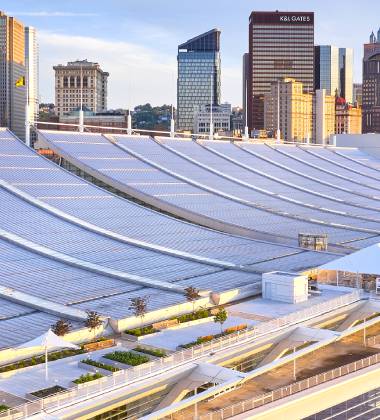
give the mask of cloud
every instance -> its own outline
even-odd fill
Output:
[[[46,11],[26,12],[12,12],[10,11],[5,13],[12,16],[19,16],[40,17],[84,17],[99,16],[99,14],[95,13],[82,13],[70,12],[50,11]]]
[[[61,64],[78,59],[86,59],[99,63],[102,69],[110,73],[108,88],[108,108],[126,107],[142,103],[148,102],[155,104],[171,103],[175,101],[176,55],[161,54],[148,47],[122,41],[113,41],[99,38],[84,36],[72,36],[46,31],[39,31],[38,36],[40,55],[40,95],[43,102],[52,101],[54,97],[54,76],[53,65]]]

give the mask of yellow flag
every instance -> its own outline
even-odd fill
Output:
[[[17,80],[15,83],[15,85],[16,87],[25,86],[25,77],[23,76],[18,79]]]

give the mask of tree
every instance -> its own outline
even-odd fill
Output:
[[[141,321],[141,328],[143,324],[143,320],[147,312],[148,302],[148,297],[146,296],[144,297],[139,297],[131,298],[130,300],[130,304],[129,308],[133,313],[135,317],[139,317]]]
[[[102,325],[104,323],[103,322],[100,315],[95,311],[88,311],[90,310],[86,311],[87,315],[87,318],[85,322],[85,326],[89,329],[90,333],[92,331],[94,331],[94,339],[95,337],[96,329]]]
[[[51,326],[53,333],[59,336],[63,336],[67,334],[71,329],[72,326],[70,322],[66,320],[62,319],[59,319],[56,323]]]
[[[190,286],[185,289],[185,296],[187,301],[192,303],[193,307],[193,315],[195,312],[195,300],[199,298],[200,298],[199,290],[192,286]]]
[[[220,308],[218,312],[216,313],[214,317],[214,321],[215,323],[219,323],[221,326],[221,335],[223,332],[223,325],[226,321],[228,317],[228,313],[227,312],[224,308]]]

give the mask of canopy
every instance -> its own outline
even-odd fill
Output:
[[[79,349],[79,347],[69,342],[64,340],[55,334],[53,332],[50,328],[46,333],[30,341],[18,346],[18,348],[40,347],[49,348],[66,348]]]
[[[43,347],[44,347],[45,351],[45,380],[48,381],[48,349],[57,348],[66,348],[79,349],[80,347],[69,342],[64,340],[55,334],[53,332],[50,328],[46,333],[30,341],[18,346],[18,348]]]
[[[378,243],[343,257],[330,262],[318,267],[318,269],[323,270],[330,270],[343,271],[355,273],[366,274],[371,274],[380,275],[380,243]]]

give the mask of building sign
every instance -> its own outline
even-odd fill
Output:
[[[255,24],[286,24],[295,25],[310,24],[314,24],[314,12],[279,12],[252,12],[250,17],[250,21]]]

